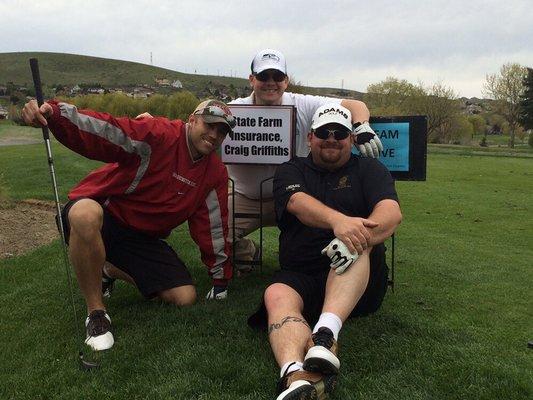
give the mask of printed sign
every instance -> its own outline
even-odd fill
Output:
[[[427,134],[427,118],[424,116],[403,116],[399,117],[370,117],[370,125],[379,137],[383,145],[384,149],[381,153],[379,160],[387,167],[396,180],[426,180]],[[352,152],[356,153],[358,152],[355,148]]]
[[[221,147],[220,153],[223,162],[229,164],[259,164],[278,165],[289,160],[293,156],[294,150],[295,110],[294,106],[266,106],[244,105],[228,105],[236,120],[236,125],[232,133],[228,134]]]
[[[382,142],[384,149],[381,153],[379,160],[391,171],[409,171],[409,123],[373,123],[371,126]]]

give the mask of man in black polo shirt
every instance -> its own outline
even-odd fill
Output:
[[[388,270],[385,261],[384,240],[392,235],[402,218],[393,180],[387,169],[376,159],[352,155],[351,116],[349,110],[336,103],[320,107],[314,115],[308,139],[312,151],[308,157],[297,157],[279,167],[274,180],[276,215],[281,232],[279,237],[281,270],[274,275],[272,284],[265,291],[263,305],[257,313],[250,317],[249,324],[255,327],[267,326],[272,350],[281,369],[277,400],[302,399],[315,399],[332,390],[340,367],[336,352],[338,335],[344,321],[349,317],[365,315],[375,312],[380,306],[386,291]]]

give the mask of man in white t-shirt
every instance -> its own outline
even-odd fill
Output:
[[[249,79],[253,92],[249,97],[236,99],[228,104],[249,104],[273,106],[278,105],[294,105],[296,110],[295,155],[305,157],[309,153],[307,134],[310,130],[312,116],[319,107],[328,103],[338,103],[348,109],[352,115],[356,145],[362,155],[377,158],[382,147],[381,142],[368,123],[370,113],[363,101],[307,95],[285,92],[289,83],[285,58],[281,52],[271,49],[264,49],[256,54],[251,64],[251,72]],[[230,177],[234,180],[235,213],[258,214],[260,210],[260,182],[273,176],[277,166],[243,165],[227,165]],[[235,218],[235,253],[236,267],[238,271],[250,271],[251,265],[239,264],[239,261],[250,261],[259,259],[259,248],[253,241],[245,236],[259,228],[259,218]],[[263,226],[276,226],[272,188],[272,179],[263,184]],[[230,239],[233,228],[233,200],[230,192],[229,205],[229,223]]]

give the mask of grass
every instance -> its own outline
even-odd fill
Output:
[[[524,399],[533,397],[533,350],[526,347],[527,341],[533,339],[532,298],[533,223],[531,201],[533,194],[531,158],[476,156],[459,153],[444,154],[429,152],[427,182],[401,182],[397,184],[405,220],[397,233],[396,292],[388,294],[380,311],[372,316],[346,322],[340,338],[341,376],[333,399]],[[120,283],[108,305],[118,341],[112,351],[103,355],[101,370],[85,373],[76,369],[76,351],[81,345],[84,308],[81,297],[76,293],[77,320],[74,328],[58,242],[26,255],[0,262],[0,399],[79,399],[94,398],[143,399],[272,399],[278,372],[265,335],[255,333],[246,326],[246,317],[253,312],[271,273],[276,269],[277,231],[269,227],[266,234],[265,266],[262,273],[256,272],[246,279],[234,279],[227,302],[209,304],[201,299],[195,307],[181,309],[143,300],[132,287]],[[0,147],[0,170],[11,197],[52,199],[43,145]],[[191,269],[200,297],[208,291],[210,282],[184,226],[174,232],[169,240]],[[54,151],[61,195],[97,163],[88,162],[56,145]]]

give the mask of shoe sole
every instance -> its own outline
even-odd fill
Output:
[[[314,385],[306,383],[291,390],[290,388],[281,393],[275,400],[319,400],[318,394],[317,390]]]
[[[102,351],[110,349],[114,344],[114,338],[111,332],[106,332],[105,334],[97,336],[90,336],[86,338],[85,343],[87,345],[94,351]]]
[[[340,362],[338,358],[329,350],[322,346],[315,346],[310,348],[306,355],[303,365],[303,369],[307,371],[315,372],[319,372],[327,375],[334,374],[338,374],[340,366]]]

